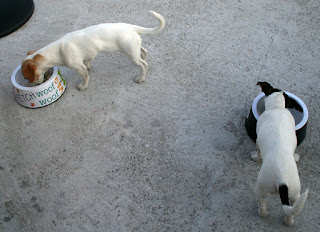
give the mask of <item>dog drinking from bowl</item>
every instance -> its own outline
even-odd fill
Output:
[[[284,223],[287,225],[292,225],[295,217],[299,214],[303,207],[308,195],[308,190],[300,196],[301,187],[296,162],[299,162],[299,155],[295,153],[297,142],[295,131],[295,121],[289,110],[286,109],[286,104],[294,104],[286,94],[278,89],[273,88],[268,82],[258,82],[262,90],[265,94],[265,110],[259,118],[257,124],[256,133],[257,131],[257,138],[256,143],[257,147],[257,151],[251,153],[251,158],[255,161],[260,161],[262,158],[262,166],[259,173],[255,189],[258,200],[258,212],[259,216],[263,217],[267,216],[267,212],[265,200],[268,193],[279,194],[281,199],[283,209],[285,213]],[[291,105],[299,110],[299,106]]]
[[[44,79],[44,73],[53,66],[65,66],[73,69],[81,76],[81,81],[78,86],[79,91],[87,88],[90,78],[88,72],[91,67],[91,62],[99,52],[115,52],[119,51],[123,53],[134,63],[141,68],[141,74],[134,80],[139,83],[144,82],[148,65],[146,59],[147,50],[141,46],[141,39],[140,34],[154,34],[162,31],[165,25],[165,20],[161,15],[155,12],[151,11],[154,17],[159,20],[159,25],[154,28],[146,28],[134,25],[122,23],[109,23],[97,25],[73,32],[67,34],[58,40],[37,51],[30,51],[22,64],[22,72],[24,76],[31,83],[41,84]]]

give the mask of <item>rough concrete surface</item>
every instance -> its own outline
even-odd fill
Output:
[[[0,39],[1,62],[0,121],[1,148],[0,167],[0,231],[204,231],[320,231],[319,128],[320,112],[319,108],[320,46],[320,2],[316,0],[225,0],[203,1],[163,0],[157,1],[145,0],[137,1],[105,0],[88,1],[82,0],[35,0],[35,11],[33,16],[22,28],[10,35]],[[141,71],[122,54],[100,54],[94,61],[89,88],[81,93],[75,88],[80,79],[75,70],[60,68],[67,82],[66,92],[58,101],[44,108],[34,110],[25,108],[16,103],[10,79],[11,74],[24,58],[29,50],[38,49],[59,38],[68,32],[103,22],[124,22],[149,27],[157,26],[157,20],[150,15],[149,10],[157,11],[165,17],[167,25],[164,31],[157,35],[143,35],[143,45],[148,51],[148,69],[146,83],[138,84],[132,81]],[[298,167],[303,191],[310,187],[309,196],[305,206],[292,227],[286,227],[283,223],[283,213],[279,196],[269,196],[267,200],[270,215],[266,218],[260,218],[257,213],[254,189],[260,165],[251,160],[249,153],[256,147],[246,134],[244,121],[253,100],[261,91],[255,85],[258,80],[268,81],[274,86],[296,94],[307,104],[310,113],[306,139],[297,149],[301,157]]]

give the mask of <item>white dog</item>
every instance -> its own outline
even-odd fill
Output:
[[[257,152],[252,152],[251,158],[256,161],[262,160],[262,166],[258,178],[255,190],[258,198],[258,212],[261,217],[267,216],[265,198],[268,193],[280,194],[283,209],[285,213],[284,223],[287,225],[292,225],[294,221],[294,217],[297,216],[302,209],[308,194],[308,190],[300,196],[300,182],[296,162],[299,162],[299,155],[295,153],[297,142],[295,131],[295,121],[290,112],[285,107],[285,93],[272,87],[269,83],[263,82],[258,82],[266,96],[265,101],[265,110],[259,118],[257,124],[257,138],[256,142],[257,146]]]
[[[88,87],[89,79],[88,71],[91,67],[90,63],[96,56],[100,52],[115,52],[119,51],[123,53],[137,65],[141,67],[141,75],[134,80],[139,83],[145,82],[145,77],[148,65],[145,61],[147,50],[141,46],[141,38],[139,34],[154,34],[159,32],[165,27],[165,20],[161,15],[155,12],[151,11],[154,17],[159,20],[159,25],[154,28],[146,28],[134,25],[122,23],[104,24],[100,24],[67,34],[58,40],[37,51],[33,51],[29,52],[22,65],[22,72],[24,76],[31,83],[41,84],[44,79],[44,73],[50,68],[54,66],[65,66],[74,69],[81,76],[82,82],[79,82],[78,89],[83,90]]]

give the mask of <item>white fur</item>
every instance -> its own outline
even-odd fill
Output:
[[[300,197],[300,182],[296,163],[299,159],[299,155],[294,153],[297,145],[297,141],[295,131],[295,122],[293,117],[289,111],[285,108],[285,100],[282,92],[275,92],[265,98],[265,111],[260,117],[257,123],[257,152],[253,152],[251,156],[253,160],[258,161],[262,159],[262,166],[258,176],[258,178],[255,190],[258,198],[258,212],[261,217],[267,216],[267,212],[265,198],[268,193],[279,194],[279,185],[284,184],[288,187],[290,206],[282,205],[286,215],[284,221],[287,226],[293,224],[294,217],[300,212],[306,200],[308,194],[308,190]]]
[[[79,83],[78,88],[80,90],[86,89],[90,78],[88,72],[91,67],[90,63],[96,56],[100,52],[122,52],[137,65],[141,67],[141,75],[136,78],[136,82],[140,83],[145,81],[145,77],[148,65],[145,60],[147,51],[141,45],[141,38],[139,34],[152,34],[160,32],[165,27],[165,20],[161,15],[152,11],[151,12],[159,21],[159,25],[154,28],[145,28],[129,24],[122,23],[106,24],[101,24],[93,26],[67,34],[58,40],[37,51],[31,55],[27,56],[25,60],[31,60],[35,55],[39,54],[44,57],[44,61],[40,62],[37,66],[36,74],[40,77],[34,82],[39,83],[43,83],[43,74],[50,68],[54,66],[65,66],[74,69],[81,76],[82,82]]]

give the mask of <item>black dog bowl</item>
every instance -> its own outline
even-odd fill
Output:
[[[295,101],[302,107],[303,111],[304,112],[301,112],[295,109],[287,108],[291,113],[293,116],[295,120],[295,127],[297,139],[297,145],[299,145],[304,139],[306,135],[307,128],[308,114],[308,110],[306,106],[302,100],[295,95],[291,93],[285,91],[286,94]],[[261,92],[254,100],[250,111],[245,121],[245,125],[247,132],[247,133],[251,139],[255,142],[257,137],[256,132],[256,125],[260,115],[264,112],[264,100],[265,94]]]
[[[9,34],[16,30],[20,27],[27,22],[32,15],[34,10],[34,5],[33,0],[1,0],[0,3],[0,20],[1,24],[0,29],[0,38]]]

